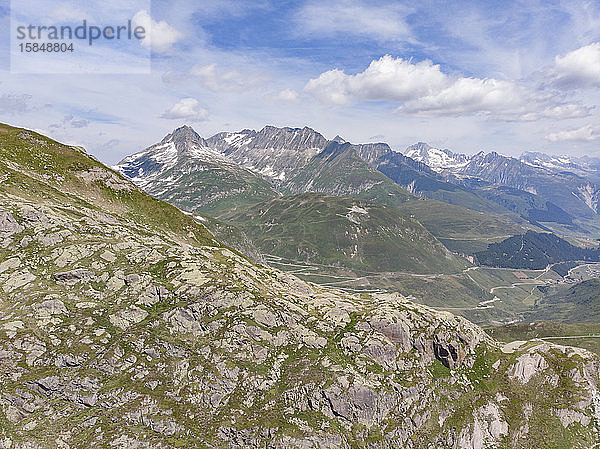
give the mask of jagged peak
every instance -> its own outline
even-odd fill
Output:
[[[331,140],[334,142],[340,143],[344,143],[347,141],[341,137],[342,136],[337,135]]]
[[[169,142],[173,142],[176,144],[189,144],[194,143],[202,145],[206,145],[204,140],[190,125],[184,125],[180,127],[175,129],[171,133],[164,137],[161,143]]]
[[[258,133],[279,133],[277,134],[286,133],[288,134],[291,133],[314,134],[315,135],[321,136],[321,134],[315,130],[307,126],[301,127],[303,128],[297,127],[287,127],[289,126],[282,127],[278,127],[271,125],[267,125]]]

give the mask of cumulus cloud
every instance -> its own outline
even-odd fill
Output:
[[[523,93],[513,82],[493,79],[459,78],[446,87],[430,95],[415,98],[407,102],[398,111],[423,115],[449,115],[470,114],[480,112],[492,112],[515,113],[522,103]]]
[[[585,142],[596,140],[600,135],[596,129],[589,125],[587,125],[576,129],[560,131],[555,133],[548,134],[545,138],[550,141],[553,142],[576,141]]]
[[[563,56],[556,56],[554,65],[549,71],[549,76],[552,83],[558,87],[571,89],[580,88],[592,87],[600,85],[600,43],[597,42],[580,48],[568,53]]]
[[[404,101],[412,98],[425,96],[441,89],[447,84],[447,76],[441,72],[440,67],[427,60],[414,64],[409,60],[386,55],[379,59],[372,61],[366,70],[355,75],[347,75],[343,71],[336,69],[322,73],[318,78],[312,79],[306,85],[304,90],[324,103],[337,104],[345,104],[350,102],[354,99]]]
[[[288,102],[294,102],[299,100],[299,93],[296,91],[292,89],[287,88],[269,97],[270,98],[277,101]]]
[[[29,104],[32,97],[26,94],[4,94],[0,96],[0,114],[8,114],[12,115],[25,113],[30,110]]]
[[[387,55],[373,61],[364,71],[351,76],[337,69],[322,73],[319,77],[309,80],[304,90],[323,103],[334,104],[346,104],[356,100],[383,100],[398,104],[397,112],[421,116],[452,116],[479,114],[491,115],[502,120],[536,120],[540,118],[562,118],[583,117],[589,115],[590,109],[579,105],[560,102],[549,93],[533,89],[528,89],[514,81],[450,76],[441,71],[440,67],[427,60],[416,63],[402,58],[397,58]]]
[[[312,1],[304,5],[298,12],[295,18],[297,33],[311,37],[318,36],[332,36],[338,34],[365,36],[379,40],[412,40],[410,29],[406,22],[406,18],[412,11],[404,5],[391,2],[384,5],[375,5],[371,3],[358,0]]]
[[[170,25],[165,21],[155,21],[146,10],[140,10],[132,17],[132,24],[135,26],[142,26],[146,31],[146,38],[141,41],[142,45],[150,48],[154,51],[160,53],[168,52],[174,43],[181,39],[182,33]]]
[[[183,98],[169,109],[162,114],[161,117],[167,119],[184,119],[190,121],[203,121],[208,120],[208,111],[200,106],[199,101],[194,98]]]
[[[559,104],[561,105],[550,106],[542,110],[523,114],[520,118],[524,121],[533,121],[541,118],[558,119],[580,118],[589,116],[594,108],[576,104]]]

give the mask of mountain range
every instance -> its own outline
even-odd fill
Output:
[[[588,157],[575,158],[564,156],[551,156],[536,152],[525,152],[518,158],[504,156],[494,152],[486,153],[480,152],[472,156],[453,153],[449,150],[440,150],[423,143],[406,148],[405,155],[424,163],[429,163],[432,169],[447,176],[450,181],[475,189],[483,196],[512,211],[519,211],[521,216],[535,222],[555,222],[557,211],[563,217],[556,222],[565,224],[565,216],[581,220],[596,219],[599,211],[600,186],[597,176],[600,160]],[[512,198],[506,197],[507,188],[511,189]],[[527,203],[537,206],[532,208],[522,207]],[[543,210],[542,219],[536,220]]]
[[[353,145],[338,136],[331,141],[309,128],[279,128],[268,126],[259,131],[246,130],[236,133],[219,133],[205,140],[188,127],[179,128],[158,144],[125,159],[116,167],[144,188],[156,189],[158,184],[175,185],[179,182],[171,177],[172,172],[192,171],[186,164],[195,158],[196,163],[213,164],[225,173],[233,172],[230,178],[243,180],[241,185],[234,184],[219,191],[224,198],[239,195],[264,199],[282,194],[316,191],[339,196],[355,196],[380,202],[400,204],[409,197],[398,185],[414,195],[443,201],[469,209],[501,214],[515,211],[526,220],[538,222],[553,222],[559,212],[558,223],[566,224],[565,220],[594,220],[598,217],[600,192],[594,176],[600,163],[597,159],[554,157],[528,151],[517,159],[490,152],[468,156],[445,149],[440,150],[421,142],[407,148],[403,155],[383,143]],[[195,199],[195,209],[213,207]],[[147,165],[147,159],[154,161],[158,166]],[[172,148],[186,146],[186,142],[190,150]]]
[[[126,178],[75,147],[64,145],[29,130],[0,125],[0,378],[0,448],[41,448],[134,447],[145,448],[356,448],[405,447],[409,448],[556,447],[591,447],[597,442],[599,358],[590,352],[538,340],[500,344],[465,319],[414,303],[397,294],[350,294],[301,281],[295,276],[255,263],[220,242],[199,220],[143,192]],[[167,138],[171,160],[166,162],[157,153],[140,155],[139,178],[179,162],[178,135]],[[196,169],[206,153],[188,129],[184,132],[191,139]],[[369,204],[357,203],[352,213],[361,216]],[[219,169],[230,161],[218,159]]]
[[[458,183],[451,183],[424,164],[395,152],[386,144],[351,144],[338,137],[330,142],[319,133],[309,128],[277,128],[268,126],[260,131],[244,130],[238,133],[221,133],[204,140],[189,128],[183,127],[175,131],[161,142],[122,160],[116,168],[148,192],[191,212],[202,213],[218,217],[233,210],[239,210],[280,195],[300,194],[307,192],[318,192],[336,196],[353,197],[402,208],[407,215],[412,215],[410,207],[415,201],[429,198],[439,200],[428,203],[427,212],[436,215],[444,214],[444,201],[460,207],[453,210],[459,215],[477,220],[479,211],[490,213],[507,229],[521,228],[525,221],[513,212]],[[173,141],[193,143],[194,148],[203,148],[201,161],[197,150],[175,150]],[[455,230],[438,223],[435,227],[440,237],[446,237]],[[190,134],[194,139],[178,138],[177,134]],[[457,250],[469,253],[471,244]],[[200,168],[192,171],[193,164]],[[179,157],[169,156],[169,151]],[[423,208],[415,207],[423,214]]]
[[[511,322],[528,314],[535,298],[546,294],[530,290],[541,282],[534,277],[520,283],[521,274],[480,268],[487,266],[520,269],[545,269],[549,264],[562,280],[559,268],[583,260],[590,262],[597,260],[590,248],[596,247],[600,224],[599,215],[571,191],[577,181],[595,185],[593,179],[568,171],[565,157],[560,172],[531,162],[543,157],[529,154],[530,163],[493,153],[468,156],[419,143],[408,148],[405,154],[392,150],[386,143],[353,144],[338,136],[330,141],[310,128],[279,128],[268,126],[259,131],[245,130],[238,133],[220,133],[205,140],[188,127],[177,129],[161,142],[125,159],[116,167],[148,192],[183,209],[207,225],[215,236],[253,259],[297,274],[304,279],[353,291],[399,291],[424,304],[449,309],[482,324]],[[135,176],[150,154],[154,160],[170,160],[161,154],[167,141],[181,142],[178,161],[157,172],[164,174]],[[217,176],[196,161],[199,146]],[[544,187],[544,194],[531,188],[525,181]],[[506,290],[504,283],[524,286]],[[235,190],[231,185],[246,186]]]
[[[593,237],[600,228],[600,218],[598,214],[599,189],[594,177],[594,158],[576,160],[525,152],[520,159],[482,152],[472,156],[434,148],[421,142],[410,147],[403,154],[392,150],[386,143],[352,144],[337,136],[332,141],[308,127],[296,128],[267,126],[259,131],[222,132],[204,140],[189,127],[177,129],[159,143],[124,159],[115,167],[148,192],[187,211],[219,217],[283,195],[294,195],[310,192],[318,192],[340,197],[358,198],[396,207],[403,213],[421,220],[427,229],[457,253],[468,254],[483,250],[487,244],[530,230],[555,232],[578,237]],[[478,222],[481,211],[496,221],[479,240],[457,234],[453,219],[440,222],[438,216],[464,217],[465,221]],[[427,201],[427,207],[421,207],[418,199]],[[503,228],[510,233],[489,231]]]
[[[150,194],[164,199],[185,210],[202,211],[215,215],[236,205],[251,204],[258,200],[267,199],[279,194],[263,176],[238,164],[212,147],[190,127],[183,126],[167,136],[160,142],[121,161],[116,168]]]

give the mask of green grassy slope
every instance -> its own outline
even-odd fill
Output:
[[[244,207],[279,195],[269,182],[255,173],[240,166],[230,166],[204,163],[201,169],[192,162],[182,164],[165,171],[157,181],[146,189],[148,193],[156,197],[187,211],[199,212],[217,217],[237,207]],[[174,177],[178,178],[176,182],[166,181],[162,182],[161,179],[168,180]]]
[[[251,207],[242,212],[226,216],[226,218],[244,230],[258,248],[266,253],[301,261],[374,272],[383,271],[407,271],[421,273],[456,272],[465,267],[465,263],[451,254],[418,222],[399,213],[395,208],[362,200],[345,198],[316,193],[306,193],[278,198]]]
[[[123,218],[162,232],[167,232],[182,240],[195,244],[219,244],[207,229],[192,218],[183,214],[175,207],[153,198],[136,188],[119,174],[91,158],[80,149],[59,143],[51,139],[31,131],[0,124],[0,170],[4,179],[4,189],[30,195],[32,199],[47,197],[51,198],[55,195],[63,196],[65,203],[77,204],[83,201],[100,212],[109,212]]]
[[[412,199],[397,207],[407,215],[413,216],[435,236],[449,249],[459,253],[470,254],[487,249],[488,244],[501,241],[513,235],[523,233],[525,228],[529,226],[516,216],[510,215],[499,215],[480,212],[434,200],[420,200]]]
[[[587,322],[600,323],[600,278],[594,278],[569,286],[563,286],[550,290],[549,293],[537,302],[528,317],[529,320],[542,320],[557,321],[567,323],[576,323]]]
[[[349,143],[341,144],[332,141],[323,151],[309,161],[296,175],[281,186],[281,191],[285,193],[320,192],[337,196],[356,197],[389,205],[399,205],[413,197],[406,190],[372,167],[358,155],[355,149]]]
[[[541,338],[559,344],[584,348],[600,355],[600,323],[578,323],[574,324],[545,321],[535,321],[533,322],[508,324],[501,326],[488,327],[484,328],[488,334],[499,341],[508,342],[519,340],[528,340],[536,338]]]

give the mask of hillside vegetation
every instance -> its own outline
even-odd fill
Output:
[[[466,263],[454,256],[421,225],[415,220],[405,216],[392,207],[366,201],[313,193],[307,193],[276,198],[256,205],[224,218],[241,228],[264,253],[295,260],[324,265],[331,265],[369,272],[385,272],[406,271],[420,273],[456,272],[466,267]]]

